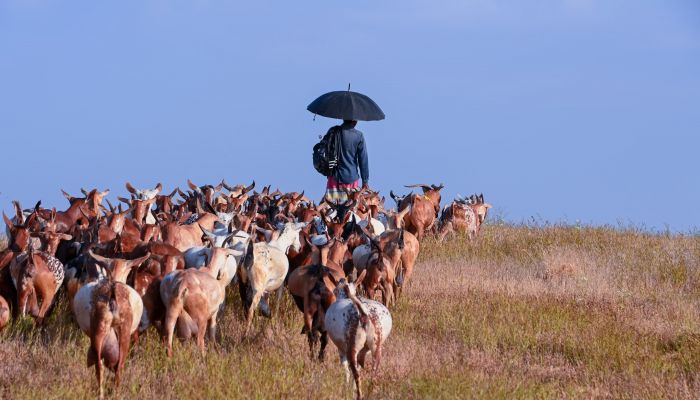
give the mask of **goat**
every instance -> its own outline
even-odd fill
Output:
[[[406,186],[407,188],[421,187],[424,193],[423,195],[417,195],[413,194],[403,199],[399,205],[399,212],[411,204],[411,211],[404,217],[405,228],[421,241],[426,231],[432,230],[439,212],[441,199],[440,190],[445,186],[441,184],[440,186],[419,184]]]
[[[125,280],[131,269],[138,266],[148,258],[150,254],[135,260],[111,259],[96,255],[90,249],[87,253],[109,272],[107,278],[96,282],[90,282],[79,289],[75,296],[73,304],[73,311],[79,326],[82,331],[90,337],[90,347],[88,351],[87,362],[88,367],[95,365],[100,397],[103,398],[103,363],[116,374],[115,385],[119,386],[125,361],[129,351],[131,337],[137,330],[143,314],[143,304],[141,298],[134,289],[125,284]]]
[[[253,244],[250,240],[244,261],[239,269],[239,287],[246,314],[246,334],[252,325],[254,312],[261,300],[270,292],[278,290],[278,298],[281,297],[284,280],[289,269],[289,261],[286,255],[289,248],[299,251],[300,247],[299,233],[306,223],[286,223],[278,237],[267,243],[262,242]],[[266,302],[262,303],[267,306]]]
[[[155,198],[159,195],[162,190],[162,186],[159,182],[154,189],[138,189],[134,187],[128,182],[126,182],[126,187],[128,191],[132,194],[132,198],[140,200],[149,200]]]
[[[16,224],[11,221],[3,211],[3,218],[6,224],[7,229],[9,232],[7,248],[15,252],[25,252],[31,243],[33,248],[34,246],[31,242],[31,236],[30,227],[37,218],[37,214],[33,213],[21,224]]]
[[[86,216],[91,219],[96,218],[100,215],[100,211],[101,203],[105,196],[109,193],[109,189],[102,192],[98,192],[96,188],[89,192],[85,192],[85,198],[76,198],[63,191],[63,195],[67,198],[71,206],[65,211],[60,211],[56,213],[56,228],[58,232],[68,233],[81,217]],[[48,219],[49,210],[41,210],[41,218]]]
[[[180,225],[175,222],[165,223],[161,228],[163,236],[164,242],[173,246],[184,252],[193,246],[202,246],[202,237],[203,233],[200,226],[211,230],[218,219],[215,215],[207,213],[199,216],[195,224],[187,225]]]
[[[0,332],[6,327],[9,322],[10,318],[10,309],[8,304],[4,297],[0,296]]]
[[[448,234],[458,232],[467,233],[469,239],[473,239],[479,234],[481,225],[486,218],[488,211],[492,206],[484,201],[484,197],[481,193],[480,195],[473,195],[466,199],[459,196],[449,205],[444,207],[440,220],[440,227],[438,236],[439,240],[443,241]]]
[[[227,275],[227,268],[221,268],[222,261],[215,256],[210,259],[210,263],[202,270],[192,269],[171,272],[164,277],[161,283],[160,290],[161,297],[166,309],[163,335],[166,339],[168,357],[172,357],[172,343],[176,322],[183,330],[177,335],[183,338],[189,338],[192,333],[196,333],[198,347],[203,355],[205,350],[204,341],[205,330],[208,330],[210,340],[215,340],[216,316],[225,299],[225,288],[232,278]],[[214,254],[223,253],[225,258],[234,254],[228,254],[231,250],[217,248]]]
[[[0,297],[3,297],[8,303],[13,305],[13,316],[17,317],[17,313],[16,300],[17,296],[15,287],[8,267],[15,257],[15,253],[8,249],[0,251]]]
[[[137,223],[140,227],[146,223],[153,224],[156,222],[155,218],[152,214],[151,209],[152,205],[157,201],[155,195],[147,199],[142,199],[136,198],[128,199],[121,197],[117,197],[120,201],[128,205],[131,212],[133,221]]]
[[[392,318],[388,309],[383,305],[373,300],[357,298],[356,287],[365,277],[364,271],[355,283],[342,279],[338,281],[334,292],[336,300],[326,311],[324,322],[324,326],[331,339],[338,349],[341,363],[346,371],[346,381],[350,382],[351,372],[354,379],[358,399],[362,399],[361,383],[358,366],[364,367],[368,352],[373,354],[373,371],[377,372],[381,360],[382,346],[387,339],[392,329]]]
[[[64,271],[63,264],[56,258],[45,253],[37,253],[30,247],[29,252],[19,254],[10,265],[10,273],[17,292],[18,305],[21,315],[26,315],[30,306],[30,314],[36,318],[37,325],[42,325],[49,309],[64,279]],[[41,306],[38,305],[41,298]]]
[[[315,348],[320,332],[321,345],[318,357],[323,362],[325,349],[327,342],[327,334],[323,326],[325,311],[335,300],[333,293],[335,286],[333,282],[345,277],[342,265],[343,258],[348,247],[340,241],[333,240],[320,247],[313,245],[313,264],[297,268],[289,274],[287,287],[297,306],[304,315],[304,326],[301,333],[306,333],[311,357],[314,357]],[[332,257],[329,261],[328,254],[333,249]],[[330,280],[329,275],[333,275],[334,280]]]

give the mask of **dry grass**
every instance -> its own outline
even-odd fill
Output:
[[[395,328],[387,343],[381,370],[374,378],[365,380],[365,392],[372,398],[695,398],[700,395],[700,237],[656,234],[629,229],[552,226],[540,227],[500,225],[486,227],[478,241],[468,243],[463,237],[444,244],[425,241],[413,283],[393,311]],[[309,360],[304,336],[300,335],[301,317],[287,297],[281,306],[280,316],[272,321],[256,319],[257,337],[242,341],[240,305],[233,295],[220,325],[220,340],[203,359],[191,344],[176,346],[174,359],[169,360],[153,331],[132,352],[121,389],[115,391],[109,379],[108,392],[114,398],[351,398],[332,343],[325,365]],[[93,398],[96,392],[93,370],[85,368],[87,338],[76,330],[62,302],[45,332],[34,330],[28,321],[21,321],[0,334],[0,398]]]

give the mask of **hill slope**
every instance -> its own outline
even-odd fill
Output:
[[[505,225],[484,227],[480,239],[471,243],[460,237],[443,244],[425,240],[412,285],[406,289],[393,313],[395,327],[386,345],[380,372],[371,380],[365,372],[365,392],[372,398],[540,398],[545,397],[694,398],[700,391],[700,237],[653,235],[632,230],[554,226],[537,228]],[[176,345],[174,359],[168,360],[156,334],[151,331],[131,352],[121,388],[114,394],[112,380],[108,378],[107,393],[120,398],[325,398],[352,397],[352,386],[344,386],[344,375],[331,342],[325,364],[309,360],[305,336],[300,334],[302,317],[286,295],[278,315],[271,321],[256,317],[254,338],[242,340],[240,303],[233,289],[220,325],[218,345],[208,344],[209,352],[203,359],[192,344]],[[35,330],[29,320],[20,321],[0,334],[0,398],[95,398],[96,388],[93,369],[85,368],[87,340],[72,323],[63,298],[44,332]]]

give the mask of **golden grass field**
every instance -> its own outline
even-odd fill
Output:
[[[478,240],[471,242],[459,237],[442,244],[426,239],[412,283],[393,310],[394,328],[385,348],[380,372],[373,377],[363,373],[366,397],[380,399],[431,398],[700,398],[700,236],[655,234],[628,228],[553,226],[534,227],[498,224],[485,226]],[[208,343],[208,354],[203,358],[192,343],[176,344],[174,357],[169,360],[154,330],[132,349],[121,388],[114,390],[111,372],[107,380],[107,397],[131,399],[232,398],[353,398],[352,386],[346,385],[335,347],[330,342],[325,364],[309,360],[305,336],[301,335],[302,317],[287,296],[272,320],[256,317],[254,337],[242,341],[241,311],[235,287],[219,326],[218,343]],[[45,331],[35,330],[30,320],[19,321],[0,333],[0,398],[23,399],[94,398],[97,392],[94,370],[85,367],[88,338],[78,331],[62,298]]]

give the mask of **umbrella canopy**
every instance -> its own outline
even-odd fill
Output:
[[[315,114],[331,118],[347,120],[376,121],[384,119],[385,115],[379,106],[371,99],[367,96],[357,92],[348,91],[335,91],[327,93],[319,97],[308,106],[307,110]]]

